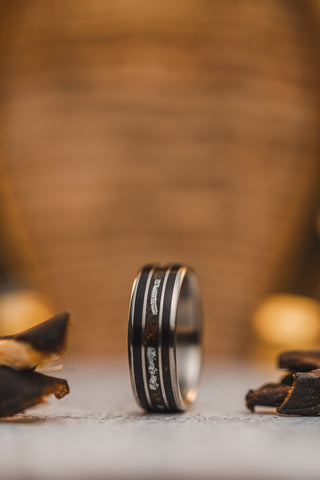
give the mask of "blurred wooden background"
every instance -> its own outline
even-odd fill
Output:
[[[317,20],[314,2],[263,0],[212,0],[138,1],[64,0],[1,1],[1,165],[32,247],[18,263],[12,247],[15,228],[4,222],[2,254],[16,276],[27,271],[34,288],[44,291],[54,301],[55,309],[68,308],[73,311],[75,323],[71,338],[72,351],[126,355],[127,310],[132,280],[138,268],[146,262],[161,261],[187,262],[198,272],[202,289],[205,319],[205,345],[207,353],[234,356],[245,356],[251,344],[250,314],[265,292],[295,289],[304,259],[313,240],[319,188],[319,64]],[[4,217],[11,200],[5,195],[2,207]]]

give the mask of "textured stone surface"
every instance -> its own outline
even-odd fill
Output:
[[[251,414],[245,410],[243,399],[246,390],[272,378],[269,371],[253,370],[245,367],[234,369],[207,366],[203,375],[199,400],[188,413],[177,415],[152,415],[140,413],[132,397],[126,366],[99,363],[87,365],[75,364],[68,366],[64,372],[70,383],[71,395],[60,401],[52,400],[47,405],[39,407],[0,423],[0,455],[1,479],[93,479],[206,478],[285,479],[318,478],[320,463],[318,442],[320,433],[320,418],[281,417],[267,411]]]

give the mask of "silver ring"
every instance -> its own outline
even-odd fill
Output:
[[[199,289],[197,278],[193,270],[183,265],[169,265],[161,266],[157,264],[145,266],[141,269],[134,281],[130,303],[128,334],[128,350],[131,382],[134,395],[138,404],[147,411],[168,412],[184,411],[196,399],[202,359],[201,334],[202,313]]]

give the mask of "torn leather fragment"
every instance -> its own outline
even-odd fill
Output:
[[[287,415],[320,415],[320,351],[291,351],[280,354],[278,361],[279,368],[287,368],[288,372],[279,383],[267,384],[256,390],[250,390],[246,396],[246,402],[247,408],[253,411],[256,406],[261,406],[276,407],[277,413]]]
[[[47,396],[53,394],[58,398],[62,398],[69,393],[69,387],[66,380],[48,376],[34,371],[38,367],[42,367],[45,363],[56,360],[64,353],[70,318],[69,312],[63,312],[32,328],[20,333],[0,338],[0,417],[11,416],[44,401]]]
[[[26,369],[33,369],[40,365],[58,358],[62,355],[65,349],[67,334],[70,318],[69,312],[63,312],[56,315],[50,319],[38,325],[20,333],[13,335],[0,337],[0,365],[6,365],[19,370]]]
[[[66,380],[43,375],[32,370],[26,371],[18,371],[4,366],[0,368],[0,417],[5,417],[14,415],[28,408],[43,402],[46,396],[53,394],[59,399],[62,398],[69,393],[69,387]]]

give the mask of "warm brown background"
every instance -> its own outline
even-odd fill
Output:
[[[76,324],[72,331],[71,346],[75,351],[125,355],[127,314],[131,283],[138,268],[145,262],[160,261],[187,262],[198,272],[202,288],[205,319],[205,345],[208,352],[217,354],[244,355],[251,346],[250,314],[262,295],[269,291],[280,291],[298,288],[300,265],[312,241],[319,184],[319,94],[317,26],[314,4],[306,1],[238,0],[135,1],[33,0],[8,1],[1,2],[1,131],[2,163],[45,279],[35,287],[46,291],[56,303],[56,309],[71,308]],[[12,242],[8,238],[2,250],[4,257]]]

